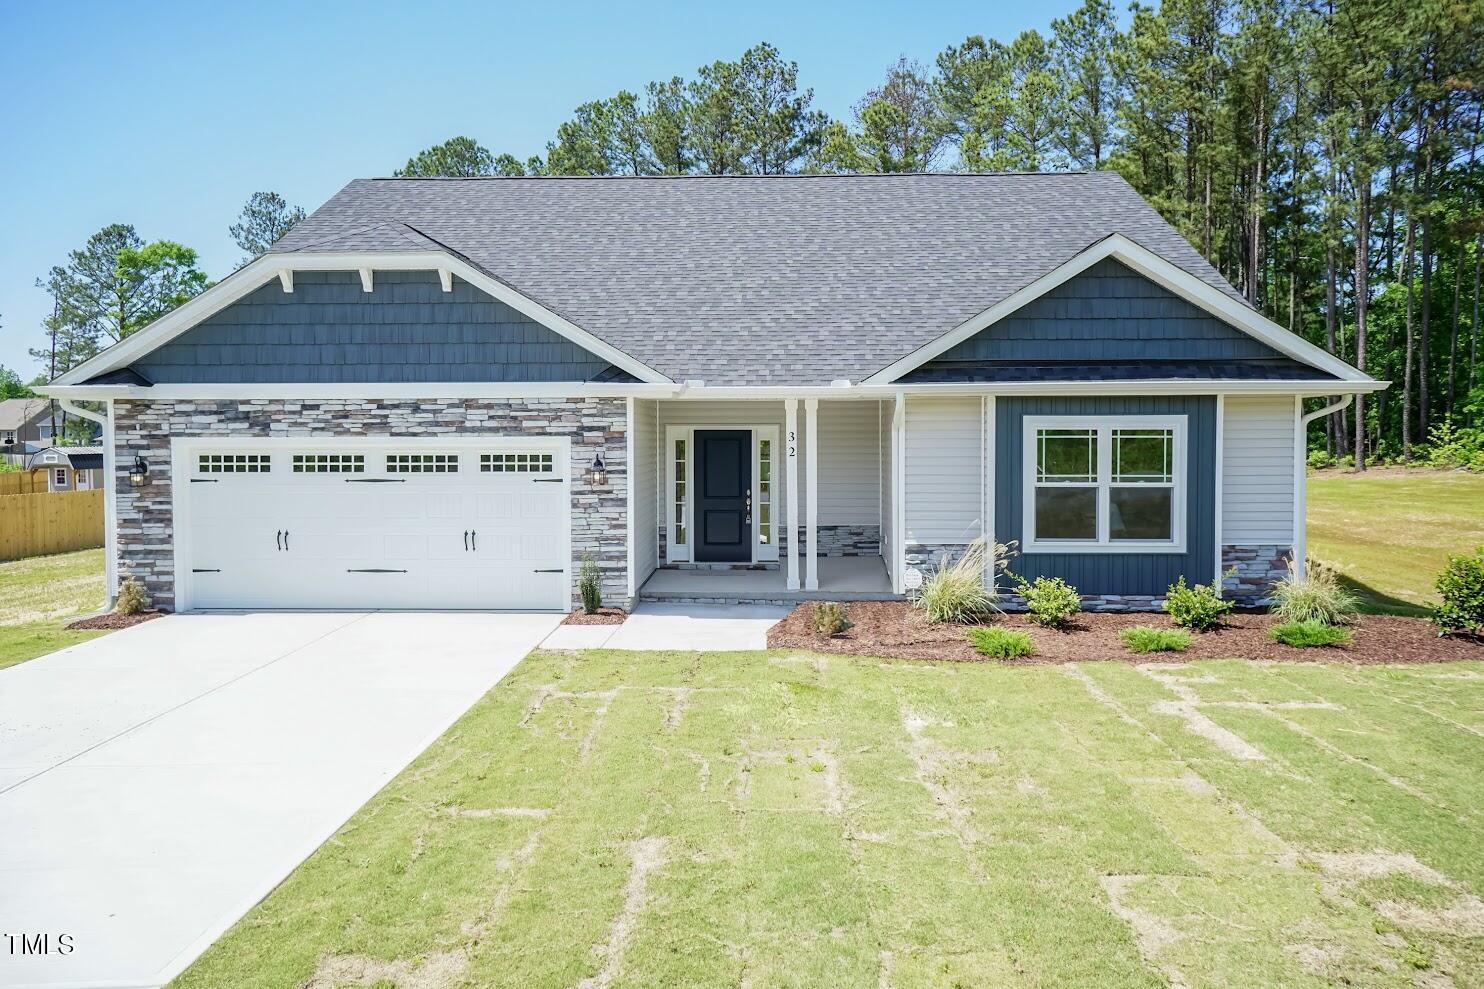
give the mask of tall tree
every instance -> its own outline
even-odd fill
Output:
[[[932,170],[949,136],[949,128],[940,109],[932,79],[923,65],[903,58],[890,68],[882,85],[868,92],[855,108],[859,126],[858,149],[868,168],[881,172],[919,172]]]
[[[67,264],[52,268],[45,279],[38,282],[54,299],[54,312],[47,325],[53,344],[48,351],[49,372],[55,376],[179,306],[208,286],[207,276],[198,268],[196,252],[180,244],[163,240],[145,243],[132,226],[114,223],[91,236],[84,247],[69,254]]]
[[[736,94],[742,123],[740,137],[742,166],[755,174],[782,174],[795,170],[799,162],[821,144],[827,119],[822,112],[809,109],[814,97],[812,89],[799,90],[797,85],[798,63],[783,61],[776,48],[766,43],[748,49],[741,58],[736,77]]]
[[[409,159],[403,167],[393,172],[394,176],[405,177],[473,177],[497,174],[495,157],[488,149],[467,136],[457,136],[420,152]]]
[[[688,84],[686,92],[689,110],[690,157],[701,172],[714,175],[737,174],[744,170],[743,158],[745,151],[745,123],[742,117],[740,89],[740,64],[731,62],[717,61],[698,70],[698,78]]]
[[[246,254],[243,263],[251,261],[262,255],[294,226],[305,218],[305,210],[296,206],[290,206],[284,198],[275,192],[266,191],[252,193],[239,215],[238,222],[229,227],[229,232],[235,242]]]
[[[1112,6],[1109,0],[1085,0],[1082,6],[1066,17],[1051,21],[1054,82],[1055,91],[1061,95],[1058,142],[1068,161],[1075,167],[1086,169],[1100,168],[1115,136],[1116,110],[1120,97],[1114,62],[1115,53],[1120,41]]]

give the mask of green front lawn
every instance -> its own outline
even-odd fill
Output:
[[[837,987],[1484,986],[1484,790],[1484,663],[1402,668],[1208,662],[1176,667],[940,665],[781,653],[662,654],[534,653],[178,980],[178,987],[709,987]]]
[[[1451,553],[1469,552],[1484,544],[1484,475],[1457,472],[1378,470],[1359,475],[1339,470],[1312,472],[1309,477],[1308,553],[1332,564],[1356,584],[1367,603],[1374,609],[1412,612],[1436,600],[1432,581]]]
[[[102,634],[97,631],[69,631],[61,627],[66,620],[99,609],[104,603],[104,557],[101,548],[0,563],[0,669],[4,668]]]

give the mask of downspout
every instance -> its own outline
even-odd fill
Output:
[[[66,398],[58,398],[58,403],[65,411],[80,418],[101,424],[102,430],[104,469],[104,516],[105,584],[107,599],[105,608],[97,614],[109,613],[115,605],[117,593],[116,515],[116,486],[113,399],[108,399],[103,402],[107,414],[91,411]]]
[[[1307,465],[1306,446],[1308,425],[1314,420],[1346,409],[1355,399],[1352,393],[1331,404],[1313,412],[1301,415],[1296,423],[1294,443],[1295,449],[1295,500],[1294,507],[1293,572],[1296,580],[1303,580],[1305,576],[1307,544]],[[1301,412],[1303,399],[1295,398]]]

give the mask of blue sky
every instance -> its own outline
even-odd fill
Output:
[[[1008,40],[1027,27],[1042,29],[1076,3],[812,3],[682,4],[428,2],[76,3],[0,0],[0,322],[0,362],[30,379],[38,369],[25,350],[41,343],[40,322],[50,306],[34,281],[106,223],[131,222],[145,239],[170,238],[196,248],[210,277],[221,278],[241,259],[226,230],[251,192],[271,189],[311,211],[351,178],[388,174],[419,149],[460,133],[522,158],[538,152],[576,104],[694,69],[766,39],[799,64],[801,85],[814,88],[817,106],[839,117],[902,55],[930,63],[937,52],[975,32]]]

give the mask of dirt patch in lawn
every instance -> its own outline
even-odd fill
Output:
[[[600,608],[597,612],[590,614],[580,609],[574,611],[564,620],[564,624],[577,625],[615,625],[623,623],[626,618],[626,614],[622,609],[610,608]]]
[[[1206,634],[1192,633],[1192,644],[1185,652],[1133,653],[1119,638],[1120,631],[1136,625],[1174,628],[1167,615],[1156,613],[1082,615],[1064,633],[1038,627],[1020,614],[995,618],[992,624],[1030,632],[1037,652],[1014,663],[1053,663],[1101,660],[1136,662],[1233,658],[1310,662],[1382,663],[1426,663],[1484,659],[1484,640],[1462,636],[1438,637],[1434,626],[1421,619],[1390,616],[1362,616],[1351,629],[1351,645],[1303,649],[1286,646],[1271,640],[1268,629],[1279,622],[1271,615],[1252,613],[1231,614],[1223,628]],[[854,627],[830,639],[811,631],[812,603],[801,604],[768,631],[768,648],[901,658],[988,661],[968,643],[964,625],[931,625],[921,610],[905,602],[856,602],[845,605]]]
[[[167,612],[156,610],[151,610],[132,614],[110,613],[80,620],[69,623],[66,628],[70,630],[117,630],[132,627],[164,616]]]

